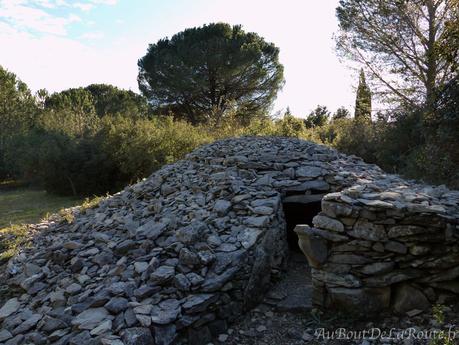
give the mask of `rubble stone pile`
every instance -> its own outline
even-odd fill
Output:
[[[22,290],[0,308],[0,344],[119,345],[167,344],[176,343],[205,344],[225,331],[228,325],[262,298],[273,280],[281,276],[289,254],[283,202],[303,203],[305,208],[311,200],[322,201],[322,210],[310,224],[296,227],[301,246],[311,265],[314,291],[313,302],[320,306],[350,310],[373,311],[390,308],[403,312],[424,307],[448,293],[459,293],[458,194],[445,188],[419,185],[388,174],[356,157],[343,155],[329,148],[293,138],[244,137],[219,141],[196,150],[180,161],[164,167],[146,179],[104,200],[96,208],[76,210],[73,222],[45,222],[32,244],[8,263],[8,286]]]

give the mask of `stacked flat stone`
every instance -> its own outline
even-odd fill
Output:
[[[432,303],[444,303],[447,298],[459,294],[459,219],[457,209],[459,201],[458,192],[449,191],[443,187],[432,187],[409,184],[389,176],[384,179],[359,180],[356,185],[339,192],[327,194],[322,201],[322,212],[313,219],[313,226],[299,225],[295,229],[300,239],[299,243],[312,268],[313,288],[313,302],[319,306],[357,312],[361,314],[372,313],[391,308],[399,314],[416,313],[429,309]]]
[[[104,200],[95,209],[75,209],[72,223],[52,221],[34,226],[40,230],[31,245],[10,261],[7,268],[7,283],[11,289],[21,289],[17,296],[10,299],[0,308],[0,344],[117,345],[165,344],[178,343],[205,344],[226,329],[227,325],[259,300],[285,266],[288,250],[282,202],[293,197],[296,201],[325,193],[321,212],[314,220],[314,227],[297,227],[302,246],[313,268],[315,303],[322,306],[359,303],[365,295],[371,303],[386,307],[394,292],[388,297],[387,287],[397,283],[410,282],[409,289],[426,284],[432,287],[432,296],[445,280],[452,281],[457,277],[457,221],[459,193],[415,184],[385,173],[376,166],[367,164],[357,157],[344,155],[323,146],[292,138],[245,137],[225,140],[201,147],[182,160],[164,167],[146,179]]]

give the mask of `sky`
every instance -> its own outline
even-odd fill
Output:
[[[284,66],[285,85],[276,100],[273,111],[281,111],[289,107],[295,116],[304,117],[319,104],[325,105],[332,111],[343,105],[352,111],[357,75],[335,56],[333,33],[337,31],[335,12],[338,0],[121,0],[0,0],[0,65],[14,73],[34,91],[44,88],[51,92],[97,83],[106,83],[139,92],[136,79],[138,73],[137,62],[146,52],[149,43],[156,43],[160,38],[169,37],[187,28],[214,22],[226,22],[232,24],[241,24],[245,30],[257,33],[280,48],[280,61]]]

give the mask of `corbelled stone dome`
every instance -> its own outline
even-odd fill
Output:
[[[365,313],[391,308],[398,312],[425,307],[436,300],[438,290],[459,293],[458,210],[459,192],[419,184],[388,174],[356,157],[343,155],[332,149],[299,139],[271,137],[245,137],[219,141],[199,148],[180,161],[164,167],[146,179],[104,200],[96,208],[75,210],[74,220],[69,223],[57,221],[39,225],[41,232],[34,237],[32,247],[26,248],[8,263],[8,285],[24,290],[0,309],[1,341],[16,339],[15,343],[46,344],[165,344],[182,341],[200,345],[203,334],[216,333],[261,299],[273,279],[281,276],[289,251],[288,240],[297,221],[285,212],[292,205],[302,224],[295,227],[300,246],[311,266],[313,285],[313,303],[321,307],[351,310],[358,304]],[[310,219],[300,217],[307,214]]]

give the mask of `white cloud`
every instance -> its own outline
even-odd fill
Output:
[[[44,87],[52,92],[72,87],[85,86],[91,83],[107,83],[127,87],[130,81],[136,77],[137,73],[136,60],[141,53],[135,50],[119,51],[102,49],[96,46],[89,46],[74,40],[65,37],[51,35],[38,37],[6,27],[0,23],[0,46],[6,46],[10,48],[3,50],[0,56],[0,65],[12,71],[34,91]]]
[[[94,6],[94,4],[90,3],[83,3],[79,2],[74,4],[73,3],[73,7],[77,8],[83,11],[87,11],[91,10]]]
[[[0,19],[7,21],[10,25],[19,30],[34,31],[40,33],[59,35],[67,35],[67,26],[72,23],[80,21],[79,17],[73,14],[71,14],[65,17],[54,16],[41,9],[29,6],[26,1],[3,1],[0,5]],[[49,1],[45,3],[49,5]]]
[[[102,32],[87,32],[80,36],[80,39],[85,40],[98,40],[103,38],[104,37],[104,33]]]
[[[53,2],[49,0],[35,0],[35,3],[40,6],[46,8],[55,8],[56,6],[57,5]]]
[[[115,5],[117,4],[117,0],[89,0],[85,2],[78,2],[73,4],[72,6],[79,9],[83,11],[89,11],[95,7],[97,5]]]
[[[116,5],[118,1],[119,0],[88,0],[92,3],[96,4],[111,5]]]

